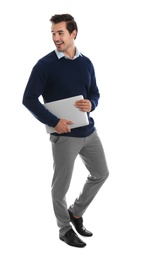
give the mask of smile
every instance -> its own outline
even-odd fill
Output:
[[[55,43],[57,46],[63,44],[63,42],[61,41],[59,42],[55,42]]]

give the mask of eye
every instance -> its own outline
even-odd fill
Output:
[[[63,32],[59,32],[59,35],[63,35],[64,33]]]

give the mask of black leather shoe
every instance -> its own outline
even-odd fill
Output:
[[[77,235],[74,231],[75,230],[71,229],[63,236],[59,235],[60,240],[61,240],[67,243],[68,245],[76,247],[85,247],[86,245],[87,244],[83,242]]]
[[[70,218],[71,221],[78,233],[83,236],[89,237],[93,235],[93,233],[87,230],[86,229],[83,225],[83,221],[82,217],[78,218],[74,218],[72,213],[68,210]]]

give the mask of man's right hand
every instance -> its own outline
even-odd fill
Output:
[[[59,134],[66,133],[70,133],[71,131],[70,127],[68,126],[73,124],[75,123],[69,120],[64,119],[60,119],[58,123],[54,128],[57,133]]]

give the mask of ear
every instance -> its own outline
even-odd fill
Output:
[[[75,39],[76,39],[77,33],[77,32],[78,31],[74,30],[71,35],[72,35],[72,38]]]

